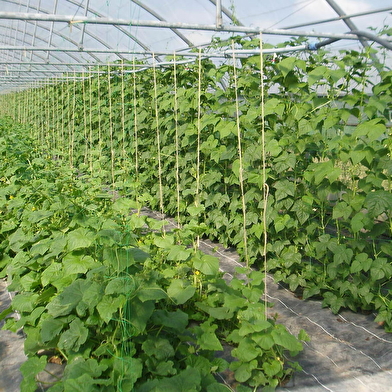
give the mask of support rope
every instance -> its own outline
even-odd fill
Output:
[[[174,70],[173,68],[174,86],[174,111],[175,133],[175,145],[176,153],[175,162],[176,174],[175,172],[176,180],[176,191],[177,213],[177,227],[179,228],[181,227],[180,220],[180,190],[179,167],[179,143],[178,120],[178,114],[179,116],[178,110],[179,106],[178,105],[178,91],[177,72],[176,53],[174,52],[173,58]]]
[[[232,43],[233,55],[232,53],[233,65],[233,74],[235,94],[236,123],[237,134],[238,144],[237,144],[239,164],[239,184],[240,188],[242,209],[243,217],[243,237],[244,259],[248,270],[250,266],[249,260],[248,247],[247,241],[246,214],[247,214],[246,207],[244,186],[243,169],[243,159],[241,138],[242,138],[240,123],[239,104],[238,89],[237,82],[236,59],[234,49],[234,40]]]
[[[112,98],[111,77],[111,73],[110,66],[109,64],[107,69],[108,81],[108,93],[109,115],[109,129],[110,149],[111,171],[111,176],[112,190],[114,193],[115,187],[115,153],[114,149],[113,132],[113,125],[112,102]]]
[[[125,141],[126,137],[125,122],[125,93],[124,72],[124,60],[122,60],[121,63],[121,119],[122,139],[122,157],[123,163],[122,163],[124,166],[126,156]]]
[[[93,159],[92,155],[93,145],[93,137],[92,116],[93,97],[92,84],[92,78],[90,73],[89,78],[89,128],[89,166],[90,174],[92,174],[93,170]],[[90,68],[89,71],[91,71]]]
[[[134,121],[134,155],[135,175],[135,179],[136,187],[135,198],[138,206],[139,214],[140,212],[140,208],[138,195],[139,185],[139,162],[138,157],[139,153],[138,148],[138,123],[137,100],[137,93],[136,72],[133,72],[133,99]],[[133,71],[135,71],[135,58],[133,58]]]
[[[85,149],[84,160],[84,164],[86,164],[87,166],[89,151],[89,147],[87,131],[88,127],[87,126],[87,114],[86,101],[85,80],[85,72],[83,68],[82,75],[82,82],[81,80],[82,88],[82,99],[83,111],[84,137]]]
[[[261,127],[262,149],[262,172],[263,194],[263,214],[262,218],[263,222],[263,260],[265,276],[264,283],[264,299],[267,305],[268,299],[267,278],[267,246],[268,242],[267,223],[267,211],[268,203],[269,187],[267,183],[266,168],[266,159],[265,136],[265,107],[264,98],[265,94],[264,87],[264,72],[263,49],[263,38],[260,32],[260,77],[261,99]],[[266,305],[265,308],[265,318],[268,319],[268,306]]]
[[[156,137],[157,149],[158,171],[159,193],[159,205],[161,214],[165,213],[164,212],[163,194],[162,175],[161,149],[161,139],[159,122],[158,101],[157,81],[156,72],[156,59],[154,54],[153,57],[153,66],[154,100],[155,119],[156,125]]]

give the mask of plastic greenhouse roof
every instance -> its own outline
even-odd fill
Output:
[[[93,65],[125,61],[140,58],[150,59],[154,56],[158,62],[164,61],[166,55],[177,53],[191,56],[191,49],[208,45],[213,38],[229,39],[231,35],[245,34],[262,35],[265,42],[277,45],[293,37],[307,37],[310,43],[329,38],[339,38],[332,46],[336,48],[354,49],[374,44],[373,36],[379,35],[392,48],[392,36],[383,35],[383,30],[392,26],[392,6],[390,0],[282,0],[268,1],[242,0],[63,0],[0,0],[0,93],[31,86],[34,82],[50,78],[62,78],[67,74],[90,69]],[[302,44],[297,50],[306,50],[310,47]],[[216,57],[225,56],[225,53],[211,53]]]

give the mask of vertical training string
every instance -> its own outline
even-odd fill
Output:
[[[44,99],[44,104],[45,104],[44,108],[45,128],[45,134],[44,132],[45,138],[45,145],[48,151],[49,151],[51,147],[50,144],[50,127],[49,125],[50,117],[49,90],[49,80],[45,80]]]
[[[138,145],[138,124],[137,101],[137,92],[136,83],[135,58],[133,58],[133,99],[134,121],[134,155],[135,175],[135,179],[137,190],[139,189],[139,176]],[[136,191],[135,196],[138,207],[139,205],[138,191]]]
[[[201,49],[199,49],[198,64],[198,89],[197,100],[198,104],[197,121],[197,155],[196,178],[196,198],[195,202],[196,206],[199,206],[199,202],[200,196],[199,198],[200,188],[200,139],[201,129],[200,131],[201,125]]]
[[[155,55],[153,55],[153,71],[154,93],[154,103],[156,126],[156,135],[157,149],[158,171],[159,193],[159,199],[160,211],[163,215],[164,210],[163,195],[162,176],[161,153],[161,145],[159,124],[158,101],[157,83],[156,74],[156,62]]]
[[[234,41],[232,42],[233,56],[233,72],[235,95],[236,123],[238,144],[239,173],[239,181],[241,196],[243,219],[243,236],[244,256],[245,262],[247,267],[249,268],[249,260],[247,240],[246,217],[246,212],[245,193],[244,189],[243,166],[242,148],[241,137],[242,137],[240,124],[239,105],[239,101],[237,85],[237,81],[236,60],[234,46]]]
[[[102,128],[102,121],[101,102],[101,95],[100,76],[100,67],[98,66],[97,80],[98,98],[98,156],[100,159],[102,152],[102,140],[101,135],[102,131],[101,126]]]
[[[108,64],[107,72],[108,76],[108,93],[109,115],[109,130],[110,148],[111,170],[112,189],[114,193],[115,185],[115,177],[114,172],[115,162],[115,155],[113,139],[113,128],[112,107],[112,101],[111,80],[111,74],[110,65]]]
[[[196,174],[196,187],[195,206],[199,208],[200,200],[200,167],[201,163],[200,160],[201,152],[200,148],[201,136],[201,105],[202,107],[201,100],[201,81],[202,77],[201,66],[201,50],[199,47],[198,58],[198,86],[197,101],[198,105],[197,120],[197,151]],[[199,233],[196,238],[196,247],[199,248],[200,238]]]
[[[68,155],[68,159],[70,166],[72,166],[71,161],[71,137],[72,117],[72,110],[70,110],[72,104],[71,103],[71,85],[69,81],[69,73],[67,71],[67,97],[68,117],[67,121],[68,133],[68,141],[67,145]]]
[[[89,166],[90,174],[92,174],[93,168],[93,159],[92,155],[93,143],[93,137],[92,116],[92,106],[93,102],[92,81],[92,77],[90,73],[89,78]]]
[[[261,97],[261,127],[262,149],[262,172],[263,194],[263,237],[264,241],[263,246],[263,257],[265,277],[264,280],[264,300],[266,305],[265,308],[265,318],[268,319],[268,308],[267,304],[268,300],[267,277],[267,245],[268,241],[267,224],[267,211],[268,203],[269,187],[267,183],[266,170],[266,159],[265,136],[265,109],[264,98],[265,94],[264,89],[264,65],[262,49],[263,49],[263,40],[262,33],[260,33],[260,75]]]
[[[64,129],[65,123],[64,117],[65,107],[65,101],[64,97],[65,93],[64,89],[65,89],[64,85],[64,81],[61,85],[61,132],[61,144],[60,142],[61,150],[60,148],[61,153],[61,157],[64,158],[65,142],[65,127]]]
[[[122,153],[123,165],[125,162],[126,153],[125,146],[125,140],[126,136],[125,127],[125,96],[124,69],[124,60],[122,60],[121,65],[121,118],[122,138]]]
[[[84,68],[82,71],[82,96],[83,114],[84,134],[85,147],[84,162],[86,164],[87,164],[88,158],[89,147],[87,131],[87,113],[86,102],[85,81],[85,77]]]
[[[71,167],[73,167],[74,151],[74,141],[75,127],[75,123],[76,103],[76,71],[74,71],[73,84],[73,90],[72,111],[71,115],[72,117],[71,136],[71,162],[70,160]]]
[[[174,76],[173,74],[174,80],[174,111],[175,133],[175,148],[176,152],[175,163],[176,172],[175,170],[176,184],[176,191],[177,213],[177,225],[179,229],[180,227],[180,191],[179,168],[179,144],[178,121],[178,100],[177,69],[176,56],[176,52],[174,52],[173,59],[174,68],[173,70]]]
[[[58,109],[59,102],[58,95],[56,94],[56,90],[57,90],[59,85],[58,78],[56,75],[55,80],[55,84],[53,88],[53,103],[52,107],[53,111],[53,125],[54,129],[55,141],[56,155],[58,154],[60,138],[60,130],[58,118],[59,108]]]

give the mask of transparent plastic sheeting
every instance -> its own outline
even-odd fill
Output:
[[[152,54],[157,54],[157,60],[163,62],[166,54],[175,52],[185,55],[191,48],[207,46],[214,39],[227,39],[236,34],[256,34],[263,30],[263,41],[276,45],[296,37],[304,37],[314,41],[330,36],[348,37],[334,44],[335,48],[359,48],[368,42],[349,33],[354,30],[369,30],[376,34],[382,33],[386,26],[391,25],[391,2],[386,0],[278,0],[271,2],[248,0],[93,0],[2,0],[0,10],[0,91],[6,92],[11,89],[28,87],[32,80],[40,80],[51,77],[58,77],[64,72],[79,72],[97,64],[105,64],[116,61],[132,61],[135,57],[151,59]]]

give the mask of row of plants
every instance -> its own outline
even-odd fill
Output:
[[[390,116],[392,73],[385,67],[375,76],[370,53],[376,49],[370,48],[367,52],[345,51],[333,56],[323,51],[296,57],[265,58],[262,71],[259,56],[244,58],[217,65],[207,58],[185,65],[149,69],[139,73],[135,64],[122,64],[118,67],[99,68],[83,82],[63,83],[15,95],[15,101],[29,103],[26,115],[39,129],[35,136],[52,151],[55,157],[65,159],[84,172],[99,173],[114,191],[121,190],[129,183],[136,202],[175,216],[183,223],[197,225],[197,233],[236,247],[249,264],[261,267],[266,253],[268,270],[280,281],[304,298],[318,297],[336,313],[343,308],[377,313],[377,321],[385,325],[387,332],[392,330],[390,281],[392,276],[391,214],[392,204]],[[237,47],[258,48],[259,41],[239,38],[234,42]],[[262,106],[261,80],[265,91]],[[264,250],[265,234],[270,240]]]
[[[109,187],[105,171],[86,174],[70,166],[28,135],[35,133],[29,126],[16,124],[12,119],[0,119],[0,278],[7,278],[10,291],[16,292],[10,308],[0,314],[0,320],[5,319],[5,328],[16,331],[23,327],[27,360],[21,367],[23,377],[21,392],[35,392],[41,372],[45,371],[48,362],[62,363],[64,367],[63,377],[46,386],[50,392],[101,391],[202,391],[215,392],[232,390],[219,381],[218,374],[225,372],[234,376],[238,391],[250,391],[262,385],[264,391],[272,391],[300,367],[291,358],[303,349],[300,341],[308,338],[303,330],[296,338],[273,318],[266,317],[266,309],[271,305],[260,300],[264,290],[264,273],[244,268],[237,271],[246,277],[246,281],[236,276],[228,283],[221,276],[218,259],[200,252],[194,242],[196,222],[171,231],[165,230],[166,221],[158,221],[141,214],[133,193],[135,186],[124,181],[121,192],[115,192]],[[225,347],[231,350],[230,361],[219,354]],[[18,312],[18,317],[10,317],[12,312]]]

